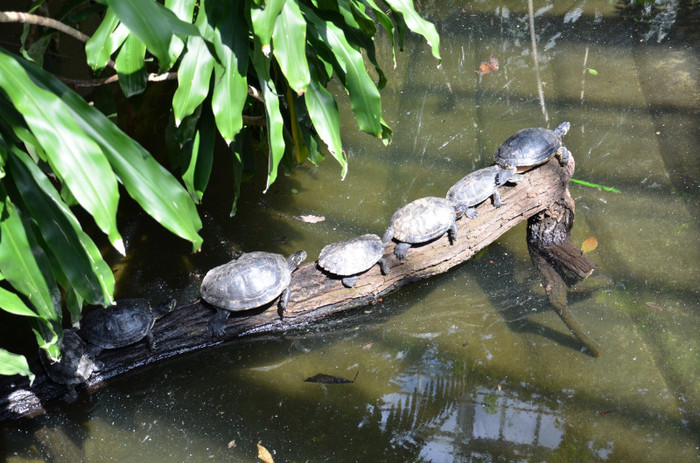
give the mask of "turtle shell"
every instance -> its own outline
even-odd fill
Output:
[[[496,190],[498,186],[497,181],[499,175],[503,168],[499,166],[491,166],[472,172],[461,179],[450,188],[446,197],[454,204],[462,204],[468,206],[474,206],[484,201],[492,195]]]
[[[570,126],[569,122],[564,122],[557,127],[554,131],[543,128],[528,128],[518,131],[504,142],[494,154],[495,161],[500,165],[504,167],[519,166],[533,166],[541,164],[547,161],[559,151],[562,146],[562,138],[567,132]]]
[[[424,197],[416,200],[400,208],[391,218],[394,238],[401,242],[412,243],[421,243],[429,241],[442,235],[455,224],[456,215],[454,206],[445,198],[433,197]]]
[[[354,275],[366,271],[380,260],[383,254],[384,246],[379,236],[372,234],[367,234],[345,241],[337,242],[329,244],[322,249],[318,261],[320,266],[324,269],[336,275],[343,276]]]
[[[214,306],[231,311],[240,311],[261,306],[275,299],[290,285],[292,269],[283,256],[279,254],[257,251],[243,254],[237,259],[212,269],[204,277],[200,290],[203,299]]]
[[[117,301],[115,306],[104,309],[97,309],[90,312],[81,319],[81,334],[88,342],[104,349],[111,349],[123,347],[139,341],[148,335],[156,320],[156,315],[151,309],[150,303],[145,299],[122,299]]]

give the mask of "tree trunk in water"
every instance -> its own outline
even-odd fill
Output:
[[[568,184],[574,172],[573,157],[567,166],[561,166],[555,159],[527,173],[517,185],[500,187],[503,206],[497,209],[488,201],[478,207],[477,219],[460,218],[457,240],[451,245],[446,235],[424,245],[412,247],[404,260],[400,261],[393,255],[394,243],[390,243],[385,250],[385,258],[392,272],[382,276],[378,265],[360,276],[354,288],[346,288],[338,278],[327,275],[313,261],[301,266],[292,274],[291,295],[287,311],[283,315],[269,306],[243,312],[232,313],[227,320],[225,336],[214,338],[209,334],[208,323],[215,311],[205,303],[194,301],[180,306],[156,322],[152,331],[158,347],[149,351],[145,340],[123,348],[102,351],[96,359],[103,363],[102,369],[93,373],[82,387],[90,392],[102,387],[106,382],[132,370],[189,352],[228,342],[241,337],[264,333],[281,333],[353,308],[375,303],[383,296],[407,284],[445,272],[467,260],[519,223],[530,218],[528,241],[535,265],[542,273],[546,285],[553,281],[552,270],[558,266],[568,269],[578,277],[588,276],[596,266],[571,245],[568,234],[573,218],[573,201],[568,193]],[[34,360],[31,367],[38,377],[31,388],[25,378],[17,376],[0,380],[0,422],[41,413],[48,402],[62,398],[66,388],[49,380],[39,362]],[[566,288],[549,297],[552,304],[572,332],[595,354],[597,350],[566,310]]]

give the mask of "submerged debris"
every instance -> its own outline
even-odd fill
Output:
[[[304,381],[307,382],[327,384],[343,384],[354,383],[359,373],[359,370],[353,379],[351,380],[345,378],[324,374],[320,373],[314,376],[305,379]]]

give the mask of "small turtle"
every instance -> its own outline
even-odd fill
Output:
[[[493,197],[493,203],[496,208],[501,207],[502,203],[497,189],[508,181],[515,183],[521,179],[520,175],[514,175],[517,169],[513,166],[505,169],[500,166],[491,166],[472,172],[461,179],[450,188],[446,196],[447,199],[454,204],[466,206],[467,210],[463,213],[469,218],[477,218],[477,212],[475,207],[491,196]]]
[[[559,158],[561,165],[567,165],[570,153],[562,144],[562,139],[570,127],[570,122],[563,122],[553,130],[542,128],[527,128],[519,131],[505,141],[494,153],[494,157],[497,164],[507,169],[514,166],[519,167],[518,171],[523,171],[530,167],[539,165],[547,161],[555,155]]]
[[[94,357],[104,349],[113,349],[123,347],[138,342],[146,336],[149,348],[154,349],[155,343],[151,330],[156,320],[168,313],[175,307],[177,301],[173,299],[153,309],[147,299],[119,299],[112,307],[94,310],[85,315],[81,320],[81,326],[80,333],[89,344],[88,351]]]
[[[89,378],[93,371],[100,369],[100,363],[93,360],[87,353],[87,345],[74,329],[70,328],[63,331],[61,351],[61,359],[55,362],[48,358],[45,350],[40,349],[39,357],[49,378],[56,383],[64,385],[66,389],[64,400],[69,403],[74,402],[77,398],[77,394],[75,386],[84,382]]]
[[[359,275],[378,263],[383,274],[388,274],[390,270],[383,258],[384,245],[378,235],[372,234],[366,234],[346,241],[331,243],[324,247],[320,253],[318,263],[325,270],[331,273],[342,277],[343,284],[348,287],[353,287],[357,281]]]
[[[462,214],[464,209],[462,205],[453,205],[446,198],[432,197],[424,197],[416,200],[404,206],[395,212],[390,221],[389,227],[382,238],[382,242],[386,244],[393,238],[399,242],[394,249],[394,253],[398,259],[403,259],[412,244],[424,243],[439,237],[447,231],[451,244],[457,240],[457,227],[455,222],[456,218]]]
[[[208,303],[217,308],[217,313],[210,321],[210,331],[216,335],[223,335],[225,331],[225,322],[231,311],[241,311],[262,306],[272,301],[281,295],[279,302],[279,306],[282,311],[286,310],[290,293],[289,288],[292,273],[306,257],[306,252],[302,250],[290,256],[286,259],[282,255],[268,252],[252,252],[243,254],[236,259],[210,270],[203,279],[200,290],[203,299]]]

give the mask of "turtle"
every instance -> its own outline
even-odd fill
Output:
[[[542,128],[528,128],[520,130],[506,140],[494,153],[494,157],[497,164],[504,168],[517,167],[520,172],[532,167],[542,164],[555,155],[559,158],[561,165],[567,165],[570,153],[562,144],[562,139],[570,127],[570,122],[563,122],[553,130]]]
[[[394,253],[399,260],[405,258],[407,251],[413,244],[424,243],[439,237],[447,232],[451,243],[455,242],[457,238],[456,218],[461,215],[466,207],[460,204],[454,205],[445,198],[433,197],[425,197],[413,201],[396,211],[390,220],[390,224],[381,241],[386,244],[394,238],[399,242],[394,249]]]
[[[66,389],[66,393],[63,398],[68,403],[74,402],[77,398],[76,385],[83,383],[89,378],[93,371],[100,369],[101,364],[88,355],[87,350],[87,345],[83,339],[77,334],[74,328],[63,330],[61,353],[61,358],[57,362],[49,358],[45,350],[40,349],[39,356],[47,375],[53,382],[64,385]]]
[[[477,218],[477,212],[475,207],[491,196],[493,197],[493,203],[496,208],[501,207],[502,203],[499,195],[498,188],[507,182],[517,183],[521,178],[520,174],[515,174],[517,168],[513,166],[505,169],[498,165],[494,165],[472,172],[461,179],[450,188],[446,196],[447,199],[454,204],[467,208],[464,214],[469,218]]]
[[[365,272],[374,265],[378,263],[384,276],[390,271],[383,257],[384,246],[379,236],[372,234],[365,234],[349,240],[328,244],[321,251],[318,262],[319,266],[332,274],[342,277],[342,282],[345,286],[350,288],[354,286],[358,278],[358,274]]]
[[[119,299],[109,308],[92,310],[81,319],[80,335],[88,342],[88,353],[93,356],[97,355],[104,349],[114,349],[133,344],[146,337],[149,349],[155,349],[155,343],[151,330],[154,325],[155,321],[171,311],[176,305],[175,299],[171,299],[153,309],[148,300],[140,298]]]
[[[292,273],[307,256],[306,252],[302,250],[291,255],[286,259],[280,254],[258,251],[243,254],[234,260],[210,270],[203,279],[200,290],[203,300],[217,309],[217,314],[212,317],[209,324],[211,334],[220,336],[225,334],[225,322],[231,312],[242,311],[262,306],[274,300],[279,296],[279,309],[285,312],[290,294],[289,287]]]

